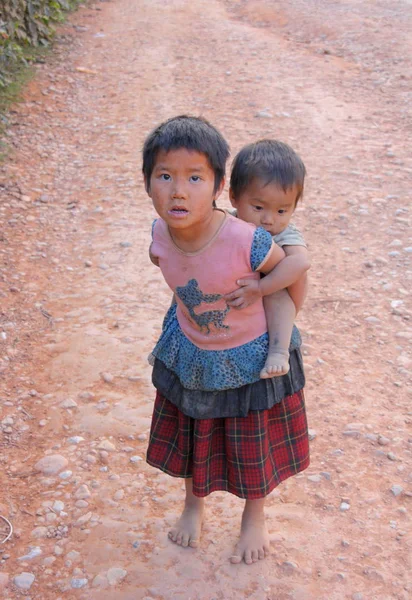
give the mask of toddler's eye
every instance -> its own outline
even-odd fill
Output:
[[[263,207],[256,205],[255,204],[254,209],[256,209],[257,211],[261,211]]]
[[[200,177],[195,175],[191,176],[191,181],[196,183],[196,182],[200,181]]]
[[[165,173],[161,174],[159,178],[164,181],[169,181],[171,178],[169,174]]]
[[[279,211],[278,209],[278,214],[282,214],[286,213],[286,210],[282,209],[280,209]]]

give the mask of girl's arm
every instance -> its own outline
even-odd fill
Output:
[[[281,260],[273,261],[271,256],[263,265],[260,271],[266,274],[266,277],[259,280],[245,279],[238,280],[237,284],[241,287],[224,297],[229,305],[236,308],[245,308],[258,300],[275,292],[288,287],[300,279],[310,267],[309,255],[307,249],[303,246],[285,246],[284,249],[286,256]]]
[[[152,253],[152,245],[151,243],[149,250],[149,256],[151,261],[155,266],[159,267],[159,264],[158,257],[154,256]]]

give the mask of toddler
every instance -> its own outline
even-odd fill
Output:
[[[293,149],[286,144],[275,140],[262,140],[244,147],[234,159],[230,183],[230,199],[237,217],[264,229],[270,233],[275,243],[284,250],[286,257],[276,267],[271,274],[259,280],[241,280],[236,283],[242,287],[225,297],[229,306],[241,309],[263,297],[269,333],[269,352],[260,376],[266,378],[286,374],[289,369],[289,348],[294,320],[303,303],[306,290],[306,272],[310,266],[307,248],[301,233],[290,221],[298,202],[302,196],[306,171],[303,162]]]

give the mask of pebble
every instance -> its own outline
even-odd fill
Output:
[[[35,575],[31,573],[27,572],[22,572],[22,573],[15,577],[14,578],[14,584],[20,589],[25,590],[29,590],[35,579]]]
[[[123,489],[121,489],[117,491],[116,492],[114,495],[114,500],[119,501],[117,500],[122,500],[124,497],[125,493]]]
[[[47,527],[40,526],[40,527],[35,528],[31,533],[31,537],[38,539],[42,538],[46,538],[47,536],[48,531]]]
[[[321,480],[322,479],[320,475],[310,475],[306,477],[308,480],[315,483],[319,483]]]
[[[395,497],[399,496],[403,491],[403,487],[397,484],[394,484],[390,489],[392,493]]]
[[[84,439],[84,438],[80,436],[74,436],[69,438],[68,438],[67,442],[72,445],[76,445],[85,440]]]
[[[397,459],[396,455],[392,452],[388,452],[387,454],[387,458],[392,461],[396,461]]]
[[[256,118],[272,118],[272,114],[269,111],[265,110],[260,110],[262,111],[258,111],[255,115]]]
[[[317,436],[317,431],[313,429],[308,429],[309,440],[311,441],[315,439]],[[139,440],[139,437],[138,438]]]
[[[73,562],[76,562],[81,559],[79,558],[81,557],[80,553],[74,550],[71,550],[66,556],[67,559]]]
[[[291,561],[285,561],[281,564],[281,568],[285,575],[291,575],[295,573],[298,568],[297,564]]]
[[[43,553],[40,547],[31,547],[30,551],[25,555],[17,559],[20,561],[30,560],[39,556]]]
[[[85,587],[88,583],[88,579],[84,578],[72,578],[71,581],[71,587],[75,589],[79,589]]]
[[[118,567],[111,567],[107,572],[107,579],[109,583],[109,585],[113,586],[118,584],[119,583],[127,576],[127,572],[125,569]]]
[[[59,477],[64,480],[70,478],[72,475],[72,471],[68,470],[66,470],[59,474]]]
[[[65,506],[63,502],[59,500],[56,500],[53,504],[52,509],[53,507],[53,510],[59,513],[63,511]]]
[[[92,516],[92,512],[88,512],[77,519],[77,520],[74,524],[75,527],[80,527],[87,523],[91,518]]]
[[[143,460],[142,457],[141,457],[137,455],[130,457],[130,462],[135,463],[136,463]]]
[[[390,439],[382,435],[379,435],[378,440],[378,444],[382,446],[388,445],[390,443]]]
[[[68,464],[68,460],[64,457],[60,455],[50,455],[44,457],[37,462],[34,467],[35,470],[41,472],[46,475],[52,475],[57,474],[65,468]]]
[[[107,440],[102,440],[99,445],[98,448],[100,450],[104,450],[110,452],[116,451],[116,446],[111,442]]]
[[[83,484],[82,484],[74,494],[77,499],[83,499],[91,497],[91,493],[87,485]]]
[[[108,383],[112,383],[114,381],[114,377],[111,373],[107,372],[103,372],[105,373],[101,373],[101,378],[102,378],[104,382]]]
[[[346,502],[342,502],[340,506],[340,509],[342,512],[347,511],[350,509],[350,504],[349,504]]]
[[[66,409],[77,408],[78,405],[77,404],[73,399],[66,399],[59,404],[60,407]]]
[[[354,593],[352,596],[352,600],[363,600],[364,598],[363,594],[359,592],[358,593]]]

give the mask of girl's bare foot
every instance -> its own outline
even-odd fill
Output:
[[[231,563],[236,564],[243,561],[248,565],[265,558],[270,552],[270,543],[263,510],[264,504],[264,500],[247,501],[242,518],[241,532],[239,541],[236,546],[233,554],[230,559]]]
[[[285,375],[289,370],[289,352],[286,350],[275,349],[268,352],[268,354],[264,368],[261,370],[260,375],[261,378],[268,378]]]
[[[198,546],[200,536],[203,517],[204,503],[204,499],[194,496],[192,492],[192,479],[185,479],[186,489],[186,495],[185,506],[181,516],[175,527],[169,531],[168,536],[172,541],[181,546],[194,548]]]

